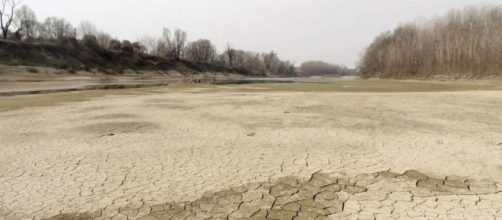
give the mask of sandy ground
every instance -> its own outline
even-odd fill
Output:
[[[78,216],[84,219],[203,219],[212,217],[270,219],[349,218],[437,218],[490,219],[502,218],[502,92],[499,86],[456,84],[410,83],[410,91],[400,83],[380,81],[357,81],[338,84],[311,84],[215,86],[184,88],[157,88],[115,91],[94,91],[8,97],[0,97],[0,219],[68,219]]]
[[[0,96],[5,96],[55,93],[73,91],[94,90],[103,89],[134,88],[151,87],[169,85],[197,83],[203,83],[220,82],[240,80],[246,77],[231,73],[207,72],[202,72],[195,74],[188,72],[184,74],[174,70],[163,71],[159,70],[134,70],[128,69],[124,70],[120,73],[104,73],[103,70],[91,69],[87,71],[81,70],[75,72],[71,72],[67,69],[59,69],[47,67],[17,66],[12,66],[0,65]]]

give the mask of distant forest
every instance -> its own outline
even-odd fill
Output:
[[[168,58],[175,61],[177,60],[202,65],[221,66],[226,68],[243,70],[239,72],[255,73],[253,75],[275,75],[292,76],[297,75],[297,69],[293,62],[281,60],[275,52],[261,53],[238,49],[228,44],[223,52],[219,53],[209,39],[201,39],[191,42],[187,42],[187,33],[181,29],[171,30],[164,27],[161,37],[144,36],[133,42],[126,40],[118,40],[111,35],[99,29],[89,21],[84,21],[75,26],[63,18],[49,17],[42,21],[38,21],[35,12],[26,5],[19,5],[19,0],[0,0],[0,20],[3,39],[28,45],[21,48],[35,48],[31,45],[53,46],[58,44],[62,47],[68,44],[68,40],[74,43],[72,47],[79,47],[83,45],[92,45],[92,49],[99,55],[105,54],[105,58],[113,57],[109,53],[130,53]],[[1,45],[9,45],[9,51],[0,51],[0,56],[9,56],[15,47],[5,42]],[[156,60],[149,57],[147,61]],[[23,54],[29,53],[23,50]]]
[[[300,67],[300,71],[303,77],[304,76],[328,76],[332,75],[337,76],[354,75],[356,72],[355,70],[347,68],[348,67],[328,63],[321,61],[308,61],[303,63]]]
[[[377,37],[367,50],[359,65],[360,74],[364,77],[395,78],[423,78],[436,77],[459,78],[477,78],[489,76],[502,75],[502,7],[469,7],[462,10],[452,10],[444,17],[401,25],[391,32],[386,32]]]

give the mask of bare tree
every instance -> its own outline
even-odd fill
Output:
[[[208,64],[213,62],[216,58],[216,50],[214,46],[212,45],[211,41],[204,39],[202,39],[197,41],[189,43],[186,49],[187,54],[188,58],[195,62]]]
[[[297,74],[296,68],[294,62],[286,61],[280,61],[278,65],[277,72],[275,73],[281,76],[296,76]]]
[[[273,51],[272,51],[269,53],[263,54],[263,59],[265,66],[266,70],[272,73],[276,73],[280,61],[277,55],[278,54]]]
[[[175,55],[174,57],[178,59],[181,59],[183,54],[182,54],[186,44],[187,36],[186,32],[183,31],[179,29],[176,29],[174,33],[174,37]]]
[[[246,70],[255,73],[263,73],[266,71],[264,62],[263,61],[259,53],[250,52],[246,52],[244,55],[245,59],[245,65],[244,65]]]
[[[164,28],[163,33],[163,37],[167,47],[168,52],[168,56],[172,57],[176,59],[181,60],[183,55],[183,51],[185,47],[187,36],[186,32],[185,32],[180,29],[176,29],[173,36],[170,30],[166,28]]]
[[[394,31],[384,33],[377,37],[367,49],[360,63],[359,68],[363,77],[402,78],[425,78],[438,76],[445,77],[479,77],[498,74],[502,74],[502,55],[501,51],[502,45],[502,7],[470,7],[462,10],[453,10],[445,16],[435,19],[398,26]]]
[[[145,54],[143,53],[147,53],[146,47],[142,44],[139,42],[136,42],[132,43],[132,46],[134,50],[134,52],[140,53]]]
[[[113,39],[111,35],[105,32],[101,31],[96,35],[96,37],[97,41],[100,46],[104,48],[109,48],[110,44],[110,43],[112,40]]]
[[[51,40],[58,40],[70,37],[76,37],[76,31],[74,27],[68,22],[62,18],[50,17],[45,20],[45,21],[41,27],[41,34],[42,38],[48,39]]]
[[[235,50],[234,61],[235,66],[239,68],[244,69],[246,68],[247,61],[246,57],[247,59],[246,53],[248,52],[241,50]]]
[[[84,21],[80,22],[77,28],[77,33],[79,38],[82,38],[87,35],[97,36],[100,33],[98,29],[92,22],[88,21]]]
[[[167,44],[164,38],[158,38],[156,42],[156,48],[154,54],[161,56],[170,56],[169,50],[168,49]]]
[[[291,75],[296,75],[296,68],[292,62],[286,61],[281,61],[275,52],[271,51],[273,52],[263,54],[247,51],[237,49],[233,48],[229,43],[224,52],[216,58],[216,62],[220,65],[224,64],[225,65],[232,68],[238,68],[246,71],[250,73],[259,74],[263,74],[270,73],[268,74]]]
[[[228,42],[225,50],[225,54],[228,62],[228,64],[230,67],[234,67],[235,63],[236,50],[235,50]]]
[[[14,19],[17,27],[21,32],[21,33],[25,39],[31,39],[36,38],[37,32],[36,34],[38,22],[35,13],[32,9],[25,5],[24,5],[17,10],[16,10]]]
[[[9,29],[13,21],[14,17],[15,8],[17,7],[18,3],[18,1],[14,0],[1,0],[0,4],[0,26],[2,30],[2,35],[3,39],[7,38],[9,33]]]
[[[223,54],[218,54],[216,57],[214,62],[212,63],[218,66],[226,66],[227,64],[227,58],[225,54],[226,53],[221,53]]]
[[[143,46],[144,46],[147,53],[153,54],[157,48],[157,40],[150,36],[146,35],[142,37],[138,40]]]

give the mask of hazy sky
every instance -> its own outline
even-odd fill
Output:
[[[502,5],[502,0],[24,0],[24,2],[33,8],[40,20],[50,16],[64,17],[75,25],[84,20],[89,20],[99,28],[121,39],[135,40],[144,35],[160,36],[163,27],[180,28],[186,31],[190,40],[205,38],[212,40],[221,52],[227,42],[238,48],[262,52],[276,50],[281,58],[296,61],[297,65],[306,60],[322,60],[354,67],[363,49],[368,46],[377,34],[392,29],[400,23],[416,20],[421,17],[428,18],[445,13],[450,9],[463,7],[467,5]]]

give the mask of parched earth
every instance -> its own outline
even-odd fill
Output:
[[[328,89],[337,85],[310,84],[306,85],[287,85],[213,86],[194,88],[167,88],[128,90],[103,94],[92,91],[71,93],[0,98],[0,219],[291,219],[393,219],[397,218],[480,219],[502,219],[502,92],[497,87],[486,91],[473,91],[472,87],[451,91],[419,92],[394,91],[362,92],[352,91],[338,92]]]
[[[480,181],[453,177],[448,177],[441,179],[430,177],[417,171],[411,170],[402,174],[398,174],[386,171],[373,174],[363,174],[350,178],[342,174],[329,174],[315,173],[308,179],[289,177],[281,178],[275,182],[250,183],[245,185],[217,192],[206,192],[203,197],[193,201],[160,204],[151,206],[143,204],[132,204],[119,208],[118,216],[122,218],[135,218],[143,220],[172,219],[422,219],[481,219],[501,217],[502,205],[502,188],[495,182],[487,180]],[[106,215],[103,209],[90,213],[83,213],[63,214],[50,218],[50,220],[79,219],[99,219]]]

